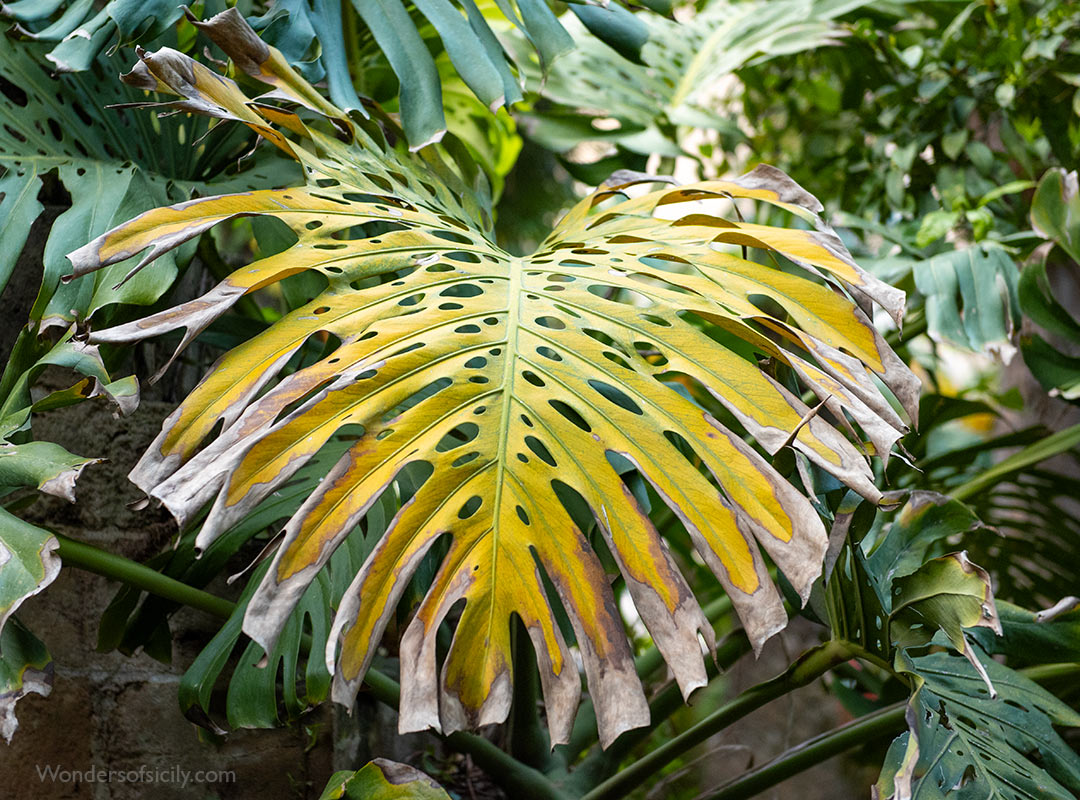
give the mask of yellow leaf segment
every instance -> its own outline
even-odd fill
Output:
[[[482,196],[430,146],[413,155],[394,139],[394,123],[373,107],[373,121],[350,118],[326,102],[231,11],[199,25],[248,73],[273,89],[250,101],[237,84],[170,50],[146,53],[126,80],[181,97],[167,106],[244,122],[304,164],[306,186],[200,199],[146,213],[70,254],[77,275],[149,250],[145,262],[228,219],[262,214],[285,222],[298,238],[292,248],[239,269],[205,296],[154,316],[91,335],[94,342],[126,343],[184,327],[185,344],[244,295],[305,270],[322,274],[327,286],[320,295],[222,358],[168,420],[131,478],[184,522],[211,503],[197,542],[203,548],[292,476],[337,432],[350,425],[363,433],[288,523],[271,567],[248,606],[244,629],[269,650],[301,595],[334,550],[407,465],[425,464],[430,474],[403,506],[351,584],[339,608],[326,660],[335,670],[334,699],[351,703],[399,598],[425,554],[442,538],[448,543],[438,574],[401,640],[401,730],[453,730],[505,720],[511,703],[511,617],[521,618],[536,650],[553,743],[567,741],[580,692],[580,674],[550,606],[560,602],[571,622],[605,746],[622,731],[648,723],[648,712],[606,570],[556,492],[576,492],[590,510],[644,621],[685,694],[707,682],[698,634],[711,646],[712,632],[672,555],[611,461],[629,461],[682,522],[698,552],[727,591],[756,649],[787,622],[781,599],[767,575],[762,549],[804,597],[820,570],[827,537],[814,507],[745,438],[751,435],[768,454],[788,445],[871,500],[879,498],[867,460],[848,439],[864,437],[884,455],[906,428],[879,387],[885,385],[912,417],[917,381],[868,322],[873,301],[899,319],[904,296],[861,270],[818,217],[819,203],[779,171],[763,166],[740,178],[677,188],[637,174],[617,175],[570,211],[533,255],[514,257],[493,244]],[[732,205],[745,199],[782,206],[814,227],[784,229],[742,222]],[[330,336],[341,344],[320,362],[284,375],[281,368],[310,338]],[[787,365],[823,406],[817,413],[773,377],[769,364]],[[461,613],[440,674],[434,634],[456,603]],[[803,269],[789,272],[743,259],[743,246],[775,253]],[[742,430],[731,430],[689,397],[714,397]]]

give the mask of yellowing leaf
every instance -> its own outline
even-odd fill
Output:
[[[428,775],[409,765],[377,757],[357,772],[342,771],[334,774],[330,779],[319,800],[413,800],[449,800],[450,796]]]
[[[356,576],[339,607],[326,661],[335,669],[333,698],[351,703],[396,605],[424,556],[443,540],[441,567],[401,641],[401,730],[456,730],[505,720],[511,699],[510,617],[522,620],[536,649],[553,742],[567,741],[580,691],[580,677],[550,604],[561,603],[571,621],[605,746],[625,730],[648,723],[649,714],[605,568],[560,498],[575,492],[591,511],[643,620],[685,694],[707,682],[698,633],[711,645],[712,632],[673,557],[613,463],[630,462],[682,522],[700,554],[730,596],[756,649],[787,623],[781,600],[767,573],[763,549],[804,598],[820,571],[827,536],[810,502],[746,441],[749,433],[768,454],[789,445],[872,501],[880,498],[869,465],[841,430],[867,438],[884,455],[907,428],[878,387],[885,384],[913,418],[918,382],[868,322],[871,301],[899,316],[903,295],[861,271],[816,214],[821,205],[782,173],[765,165],[736,180],[646,190],[656,177],[619,174],[571,210],[532,256],[515,257],[493,243],[485,200],[467,186],[468,169],[451,170],[434,145],[409,154],[392,120],[372,109],[379,126],[306,101],[332,123],[238,99],[235,85],[172,54],[142,57],[145,69],[181,99],[175,106],[241,120],[260,132],[280,123],[267,137],[302,161],[309,179],[304,187],[207,198],[148,212],[70,254],[78,275],[150,248],[146,262],[230,218],[265,214],[286,223],[298,238],[293,248],[240,269],[203,297],[136,322],[92,334],[94,342],[125,343],[185,327],[185,344],[244,295],[301,271],[318,272],[327,282],[322,294],[223,357],[169,419],[131,478],[185,522],[212,503],[197,543],[204,547],[284,483],[340,429],[358,426],[362,434],[287,524],[281,545],[248,607],[244,629],[269,650],[305,589],[339,544],[406,469],[427,471]],[[214,21],[203,26],[239,67],[264,80],[275,51]],[[783,229],[742,222],[731,207],[737,197],[775,204],[802,216],[814,229]],[[282,368],[306,341],[330,337],[341,344],[321,361],[281,377]],[[464,601],[451,646],[440,667],[435,632],[459,601]],[[825,404],[817,414],[773,374],[788,373]],[[786,257],[801,273],[744,259],[743,246]],[[293,100],[313,91],[289,76]]]

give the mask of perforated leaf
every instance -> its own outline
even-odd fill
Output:
[[[269,651],[319,568],[384,492],[396,492],[404,475],[419,482],[344,594],[327,647],[335,700],[350,703],[410,577],[437,541],[445,556],[401,643],[401,730],[454,729],[502,721],[510,710],[510,617],[523,620],[537,653],[553,742],[567,740],[581,681],[551,606],[562,604],[572,624],[605,745],[626,729],[648,723],[648,710],[602,562],[564,505],[576,498],[590,510],[646,624],[685,694],[706,682],[698,634],[711,643],[712,631],[658,533],[620,475],[631,464],[681,520],[701,556],[728,591],[755,647],[784,626],[787,616],[765,569],[763,549],[804,597],[821,569],[825,532],[809,501],[742,438],[745,431],[770,454],[789,445],[873,501],[879,498],[866,457],[840,432],[854,423],[883,455],[906,428],[873,378],[890,387],[910,416],[916,411],[917,381],[871,326],[865,312],[875,300],[899,318],[904,296],[861,271],[817,217],[818,202],[773,168],[761,167],[740,179],[639,191],[657,178],[619,174],[572,209],[532,256],[514,257],[491,242],[487,206],[431,147],[414,154],[384,141],[376,126],[331,112],[306,83],[234,19],[229,26],[204,26],[239,66],[300,104],[331,116],[332,135],[291,111],[247,101],[234,84],[172,50],[144,55],[132,78],[182,96],[174,107],[243,121],[305,164],[307,186],[202,199],[146,213],[70,254],[79,275],[148,249],[144,264],[226,219],[263,214],[283,221],[298,238],[290,249],[242,268],[201,298],[143,320],[92,334],[95,341],[122,344],[184,327],[186,343],[245,294],[305,270],[323,275],[327,287],[316,298],[222,358],[172,416],[131,477],[184,522],[211,503],[198,543],[204,547],[286,481],[339,429],[360,425],[363,432],[285,527],[284,541],[249,603],[243,628]],[[784,229],[744,222],[730,209],[732,197],[777,205],[816,227]],[[320,362],[277,379],[281,366],[311,336],[341,343]],[[440,678],[435,633],[460,600],[464,602]],[[742,247],[765,251],[797,265],[787,270],[745,260]],[[815,413],[772,373],[798,383],[825,402]]]
[[[978,673],[966,660],[941,652],[919,657],[904,656],[899,667],[911,676],[915,689],[906,712],[909,731],[892,744],[875,795],[890,800],[929,800],[933,798],[1012,800],[1069,800],[1080,790],[1080,757],[1062,740],[1053,725],[1080,727],[1080,714],[1024,676],[990,659],[984,659],[989,676],[999,695],[992,698]]]

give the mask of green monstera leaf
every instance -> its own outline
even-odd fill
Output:
[[[1080,715],[1053,695],[1017,672],[987,658],[986,670],[997,695],[992,695],[975,669],[964,660],[943,652],[916,657],[905,655],[899,666],[912,677],[915,688],[906,713],[910,732],[903,734],[891,747],[875,792],[884,800],[921,800],[983,798],[1007,800],[1071,800],[1080,789],[1080,757],[1064,742],[1053,726],[1080,727]]]
[[[493,243],[487,199],[469,186],[470,164],[455,170],[434,146],[410,153],[390,117],[371,124],[334,109],[231,11],[199,25],[240,67],[300,110],[248,100],[236,84],[173,50],[144,53],[128,81],[179,97],[169,107],[240,121],[304,164],[306,185],[201,199],[147,212],[70,254],[77,276],[147,251],[142,266],[225,220],[264,215],[286,223],[297,239],[291,248],[239,269],[205,296],[168,311],[91,335],[91,342],[121,344],[184,328],[186,344],[246,294],[305,271],[326,284],[314,299],[223,357],[169,419],[131,478],[186,524],[211,506],[195,544],[205,549],[316,456],[336,431],[361,426],[356,439],[286,525],[282,542],[247,604],[243,629],[271,653],[292,613],[325,563],[387,492],[402,505],[344,592],[326,647],[334,700],[351,702],[401,596],[428,553],[439,553],[439,567],[402,639],[401,730],[452,730],[504,720],[511,704],[511,617],[523,621],[537,654],[553,742],[568,740],[581,680],[553,607],[565,609],[595,705],[602,744],[650,719],[603,563],[567,508],[578,503],[594,519],[641,615],[685,694],[707,682],[698,633],[711,645],[713,634],[686,581],[623,475],[635,472],[680,519],[701,557],[728,592],[755,648],[786,624],[786,612],[766,569],[762,548],[804,599],[821,568],[826,533],[810,501],[762,456],[789,446],[872,501],[880,500],[866,456],[841,432],[854,423],[883,457],[907,428],[880,388],[884,384],[913,418],[919,383],[869,323],[874,302],[899,319],[904,295],[863,272],[817,215],[821,204],[769,166],[737,179],[674,187],[652,176],[617,175],[571,209],[533,255],[516,258]],[[744,222],[731,208],[733,198],[768,204],[792,213],[802,227],[780,228]],[[331,351],[313,365],[279,376],[292,354],[314,337]],[[435,634],[461,600],[465,600],[440,676]],[[786,259],[790,270],[748,261],[745,247]],[[818,395],[819,407],[811,409],[780,378]]]

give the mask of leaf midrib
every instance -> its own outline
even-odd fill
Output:
[[[499,527],[498,523],[505,475],[507,471],[506,458],[509,431],[510,411],[514,396],[513,387],[517,355],[518,333],[521,302],[523,259],[513,257],[507,261],[509,284],[507,290],[507,321],[503,378],[501,384],[504,397],[501,410],[496,458],[498,465],[495,496],[492,510],[493,522],[491,527],[492,543],[491,550],[490,587],[496,587],[499,540]],[[490,642],[494,621],[496,603],[492,602],[489,606],[486,641]]]

